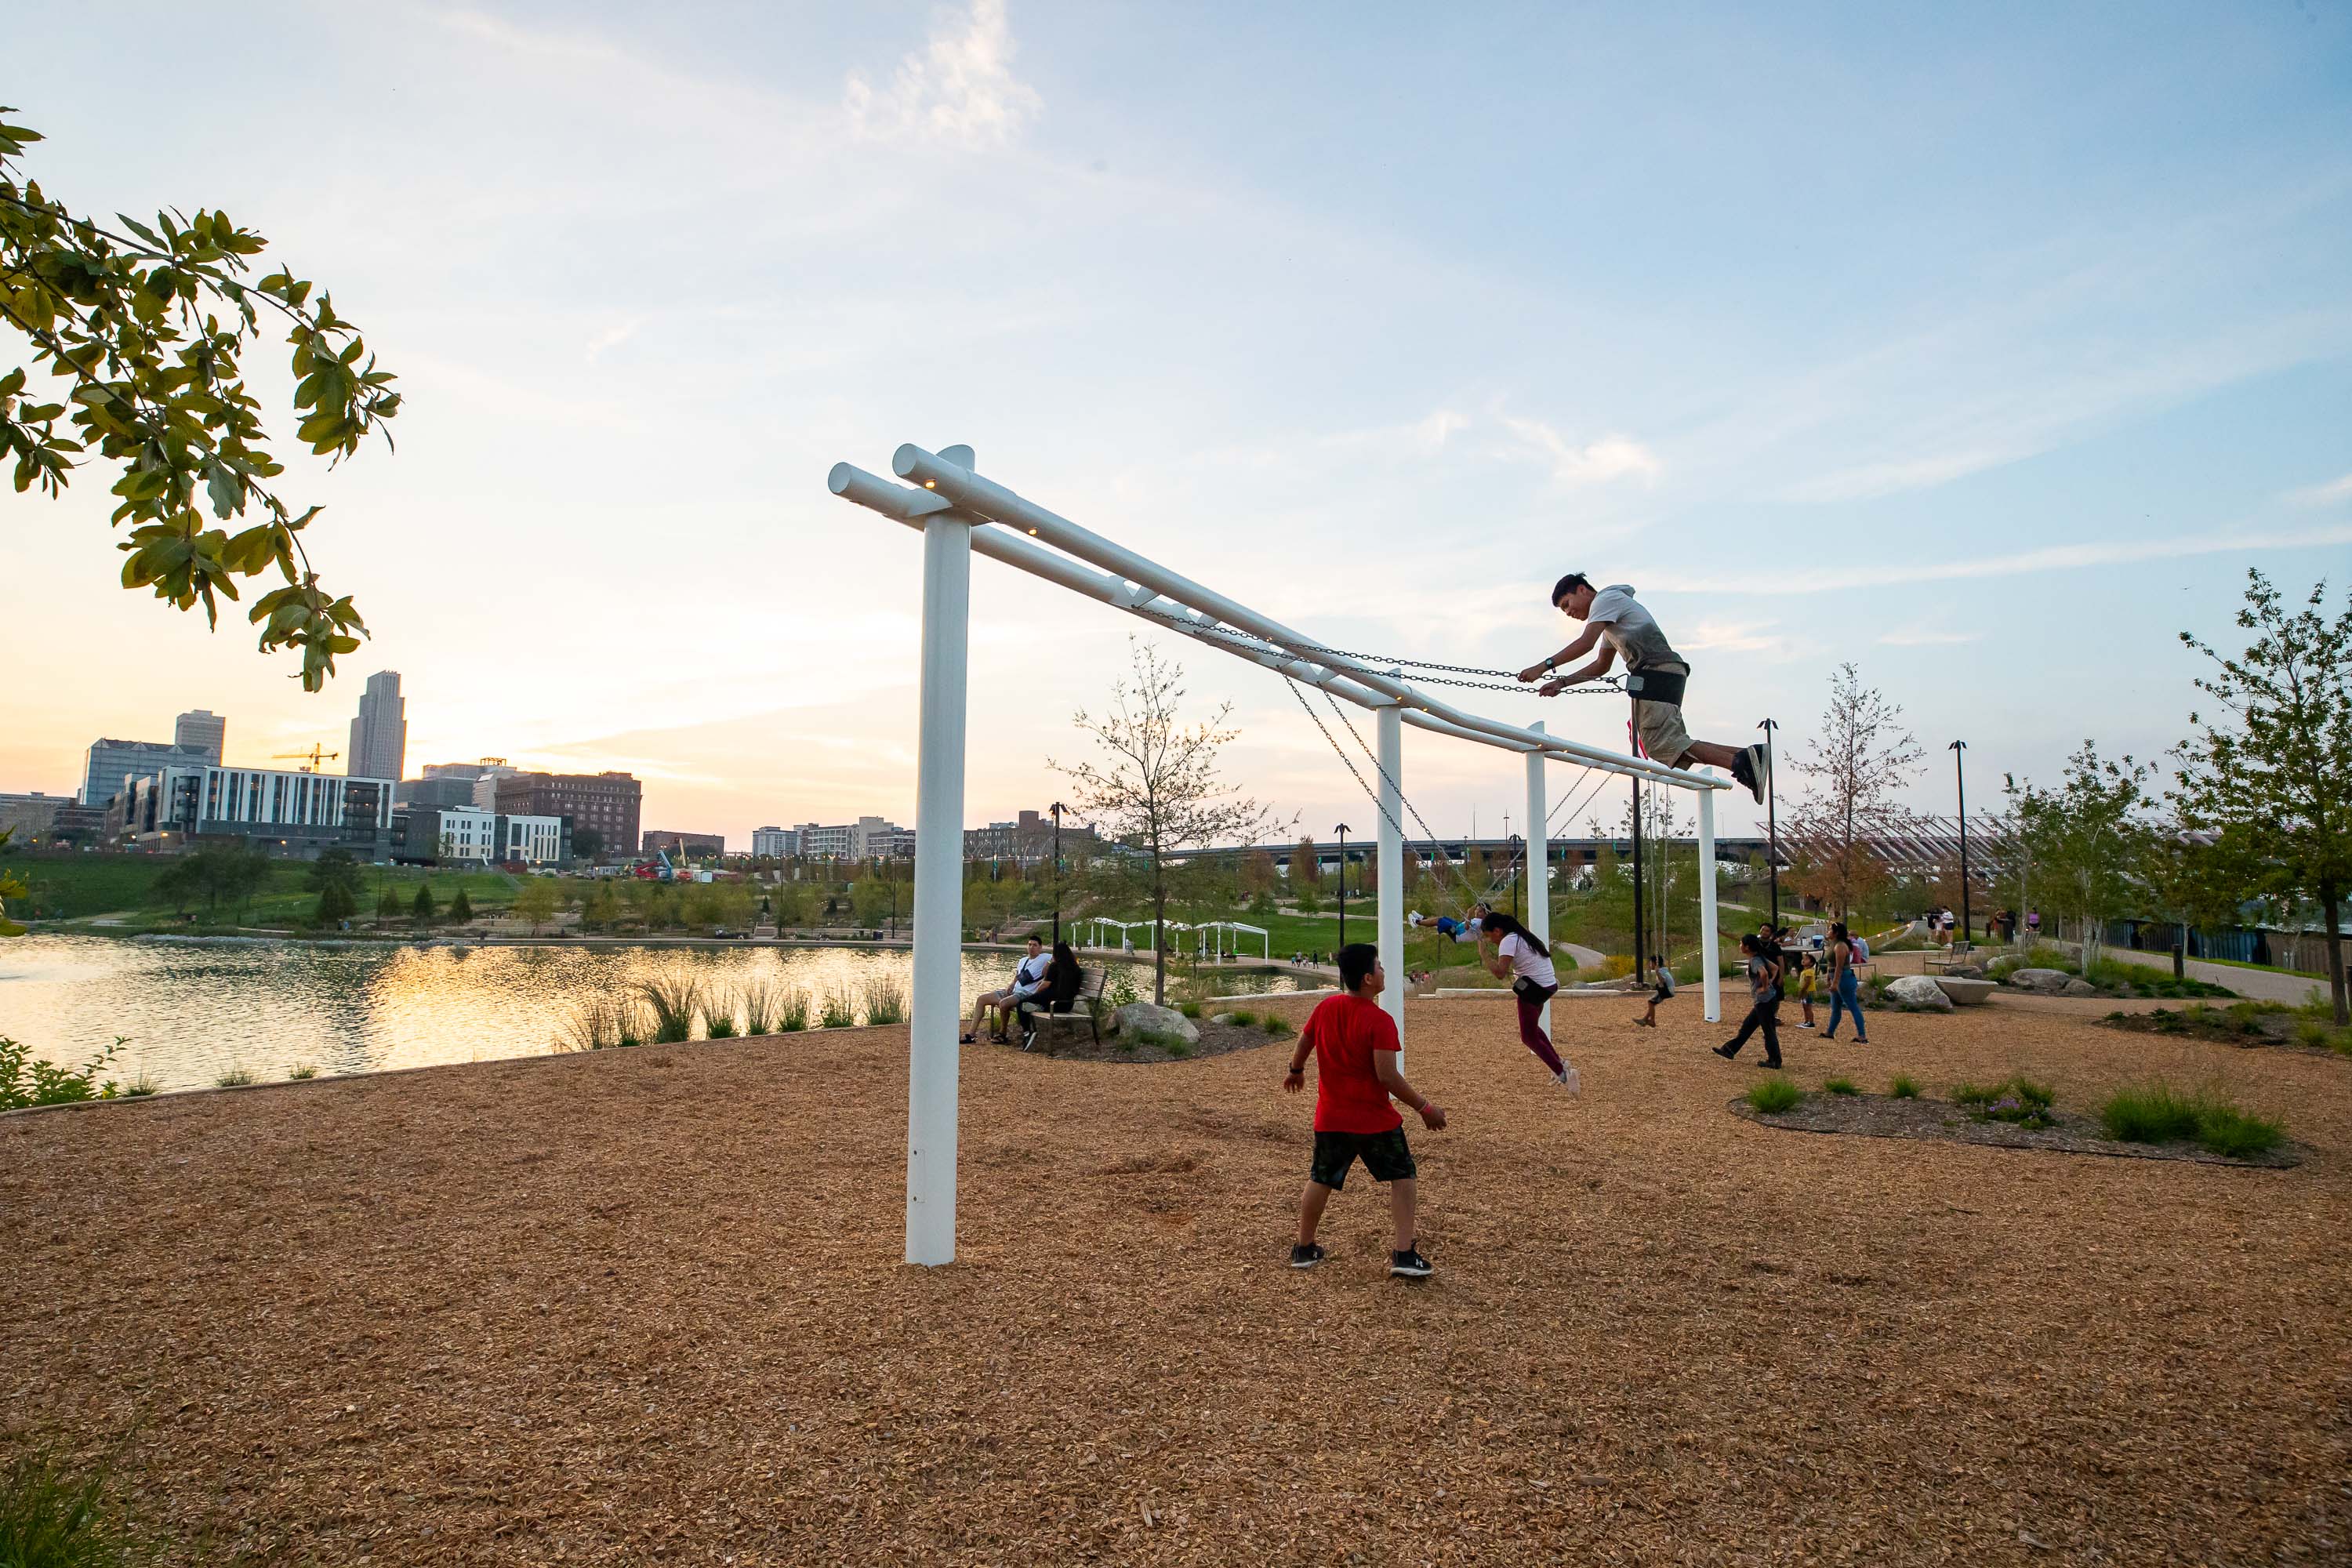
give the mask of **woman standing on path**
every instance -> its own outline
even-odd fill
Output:
[[[1481,921],[1482,939],[1498,938],[1494,956],[1486,956],[1482,946],[1482,959],[1491,974],[1512,981],[1522,1042],[1553,1074],[1554,1081],[1574,1094],[1580,1092],[1580,1074],[1562,1061],[1541,1026],[1541,1010],[1559,987],[1548,946],[1523,927],[1516,918],[1507,913],[1488,912]]]
[[[1831,1013],[1822,1038],[1833,1040],[1842,1010],[1852,1012],[1855,1042],[1867,1044],[1854,967],[1854,949],[1845,925],[1842,922],[1832,924],[1827,951],[1831,970]]]

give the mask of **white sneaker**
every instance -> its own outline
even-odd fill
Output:
[[[1564,1088],[1573,1096],[1580,1095],[1580,1074],[1573,1066],[1566,1066],[1555,1079],[1556,1083]]]

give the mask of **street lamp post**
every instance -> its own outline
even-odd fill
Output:
[[[1958,837],[1962,900],[1961,931],[1963,942],[1973,943],[1970,910],[1963,760],[1967,742],[1957,739],[1948,747],[1954,753],[1958,812]]]
[[[1054,937],[1057,948],[1062,939],[1062,922],[1060,900],[1060,877],[1062,873],[1061,843],[1061,820],[1065,806],[1062,802],[1055,802],[1050,808],[1054,822],[1053,855]]]
[[[1349,830],[1348,825],[1341,823],[1337,826],[1339,852],[1338,900],[1339,908],[1339,947],[1346,947],[1346,878],[1347,863],[1346,847],[1347,835]]]

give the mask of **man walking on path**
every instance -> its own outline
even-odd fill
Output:
[[[1622,657],[1627,668],[1626,689],[1633,700],[1633,730],[1642,754],[1669,766],[1685,769],[1695,763],[1723,768],[1750,791],[1757,804],[1764,805],[1769,779],[1769,753],[1762,743],[1736,747],[1691,739],[1680,712],[1689,666],[1670,646],[1651,614],[1635,600],[1631,584],[1615,584],[1596,592],[1583,573],[1561,577],[1551,594],[1552,605],[1571,618],[1585,623],[1585,629],[1568,646],[1541,663],[1518,672],[1520,682],[1545,681],[1539,691],[1546,696],[1600,679]],[[1588,665],[1561,676],[1558,667],[1589,654],[1598,643],[1601,651]]]

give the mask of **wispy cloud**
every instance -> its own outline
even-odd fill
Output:
[[[2289,504],[2300,507],[2317,507],[2352,500],[2352,474],[2347,474],[2334,480],[2288,491],[2281,498]]]
[[[643,323],[643,318],[632,318],[609,327],[591,340],[586,348],[584,357],[592,363],[608,350],[618,346],[634,336]]]
[[[1548,463],[1555,484],[1570,488],[1629,478],[1654,480],[1664,470],[1660,459],[1642,442],[1614,432],[1580,445],[1545,422],[1502,413],[1500,422],[1530,454]]]
[[[864,133],[883,136],[918,135],[977,147],[1002,145],[1042,110],[1043,100],[1034,89],[1013,75],[1010,66],[1015,48],[1003,0],[973,0],[969,11],[936,27],[923,51],[904,57],[887,88],[877,89],[860,70],[848,73],[843,100],[853,123]]]
[[[1816,593],[1924,582],[1994,577],[2212,554],[2319,547],[2352,543],[2352,523],[2308,530],[2069,544],[2015,553],[1935,563],[1895,563],[1744,574],[1727,577],[1678,577],[1668,571],[1661,586],[1674,590],[1738,595]]]

